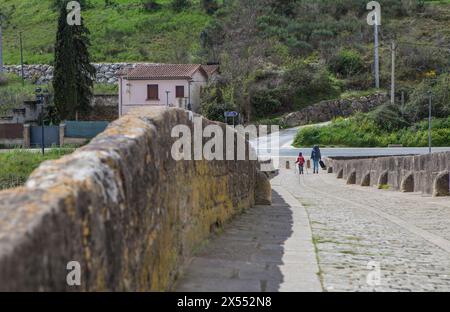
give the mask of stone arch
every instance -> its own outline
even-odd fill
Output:
[[[388,171],[386,170],[381,173],[379,177],[378,184],[380,186],[388,185]]]
[[[343,179],[343,169],[340,169],[337,174],[337,179]]]
[[[450,196],[450,190],[449,179],[450,179],[449,175],[449,171],[446,171],[439,173],[437,177],[435,178],[433,188],[433,196]]]
[[[401,192],[414,192],[414,174],[412,173],[408,173],[403,179],[401,183]]]
[[[356,170],[353,170],[349,175],[347,179],[347,184],[356,184]]]
[[[327,172],[330,174],[334,173],[333,172],[333,167],[328,167]]]
[[[366,187],[370,186],[371,179],[371,175],[370,171],[368,172],[364,175],[362,180],[361,182],[361,186],[365,186]]]

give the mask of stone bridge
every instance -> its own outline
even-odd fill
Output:
[[[282,158],[283,168],[269,181],[256,160],[225,161],[189,160],[175,161],[171,155],[173,144],[177,138],[172,138],[173,125],[184,125],[193,131],[195,127],[191,113],[177,109],[153,109],[136,111],[114,122],[101,134],[71,155],[42,164],[31,176],[24,187],[0,192],[0,291],[253,291],[450,291],[450,218],[449,183],[450,152],[419,156],[368,158],[326,158],[328,169],[317,175],[310,174],[300,175],[295,171],[294,158]],[[68,262],[78,261],[81,271],[81,286],[69,286],[67,282]],[[202,128],[214,124],[225,129],[226,125],[202,119]],[[233,138],[235,145],[239,141],[235,132]],[[369,279],[375,271],[377,279]]]
[[[172,145],[177,138],[172,138],[171,132],[174,125],[186,125],[193,131],[192,113],[177,109],[153,109],[134,112],[114,122],[88,145],[61,159],[43,163],[31,176],[24,187],[0,192],[0,291],[161,291],[170,289],[187,259],[211,234],[236,215],[263,201],[270,201],[270,185],[264,174],[259,173],[259,164],[256,160],[224,161],[189,160],[175,161],[171,155]],[[81,265],[81,287],[69,287],[66,281],[68,263],[74,261]],[[225,129],[225,125],[203,119],[203,128],[214,123]],[[259,190],[265,188],[269,196],[259,198]]]
[[[382,188],[389,188],[406,192],[419,192],[436,196],[449,196],[449,182],[450,152],[443,152],[417,156],[380,157],[374,158],[330,158],[326,160],[329,166],[328,171],[336,173],[338,179],[345,179],[348,184],[357,184],[363,186],[376,186]]]

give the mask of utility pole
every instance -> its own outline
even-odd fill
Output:
[[[429,98],[429,116],[428,121],[429,125],[428,134],[428,138],[429,152],[431,155],[432,151],[432,138],[431,133],[432,123],[431,125],[432,119],[432,91],[430,91],[428,92]]]
[[[391,73],[391,104],[395,104],[395,71],[396,45],[394,41],[392,41],[391,46],[391,52],[392,56],[391,65],[392,66]]]
[[[0,14],[0,73],[2,73],[4,69],[3,68],[3,46],[2,27],[2,17]]]
[[[24,80],[24,70],[23,57],[23,53],[22,36],[22,32],[19,32],[20,49],[20,54],[21,70],[22,83],[23,87],[25,83]]]
[[[375,12],[374,34],[375,38],[374,45],[375,52],[374,50],[375,60],[374,68],[375,74],[375,86],[378,90],[380,87],[379,67],[379,37],[378,32],[379,18]]]
[[[170,91],[166,91],[166,108],[170,107],[169,106],[169,97]]]

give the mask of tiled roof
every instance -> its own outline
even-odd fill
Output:
[[[125,69],[118,72],[117,74],[124,76],[126,75],[128,79],[191,79],[198,70],[202,71],[206,76],[207,74],[203,68],[201,64],[156,64],[154,65],[138,65],[134,68]]]
[[[202,65],[203,69],[205,70],[209,77],[210,76],[214,74],[214,73],[218,72],[219,68],[219,65]]]

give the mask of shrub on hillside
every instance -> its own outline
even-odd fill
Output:
[[[258,118],[269,116],[279,112],[282,106],[281,98],[282,98],[281,90],[277,89],[266,89],[264,90],[260,90],[254,93],[251,97],[250,101],[256,117],[260,117]]]
[[[429,80],[425,80],[416,87],[410,96],[410,101],[408,101],[405,107],[405,111],[411,121],[417,121],[425,118],[428,116],[429,98],[429,91],[431,91],[432,101],[432,113],[434,117],[447,117],[450,113],[450,74],[443,74],[435,79]]]
[[[387,104],[382,105],[368,115],[375,123],[380,129],[390,132],[409,126],[410,124],[404,116],[403,112],[401,110],[398,105],[393,105],[389,103],[385,103]]]
[[[364,62],[362,57],[357,51],[345,49],[342,50],[330,60],[329,65],[330,70],[334,73],[340,76],[347,77],[361,73],[364,69]]]
[[[319,102],[319,101],[336,97],[340,94],[340,86],[330,75],[327,69],[321,65],[307,62],[307,61],[303,60],[296,62],[289,68],[286,71],[283,78],[287,90],[292,93],[294,103],[297,108],[313,103]]]

